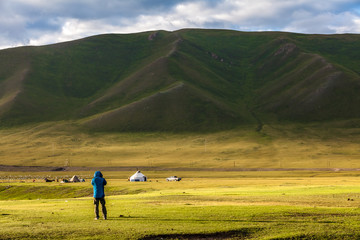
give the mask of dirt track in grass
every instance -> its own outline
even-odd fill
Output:
[[[149,171],[227,171],[231,172],[252,171],[331,171],[335,172],[342,171],[360,171],[360,168],[169,168],[159,167],[137,166],[130,166],[122,167],[118,166],[110,167],[91,167],[73,166],[67,167],[45,166],[27,166],[5,165],[0,165],[0,172],[33,172],[70,171],[92,171],[96,170],[105,171],[132,171],[138,169]]]

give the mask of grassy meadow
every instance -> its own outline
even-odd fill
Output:
[[[165,182],[166,173],[148,172],[151,182],[139,183],[130,183],[124,178],[108,178],[107,195],[108,220],[94,220],[93,208],[91,196],[91,186],[89,182],[68,184],[35,182],[0,182],[0,239],[358,239],[360,235],[359,227],[360,199],[359,172],[251,172],[233,173],[226,177],[227,173],[209,172],[201,177],[185,178],[179,182]],[[112,174],[105,172],[105,177]]]
[[[357,168],[360,155],[359,131],[352,122],[313,124],[264,125],[261,131],[256,131],[256,126],[213,133],[91,133],[82,130],[75,123],[63,122],[55,122],[36,125],[28,125],[16,128],[4,128],[0,130],[0,165],[71,167],[69,171],[30,172],[0,171],[0,239],[240,239],[359,239],[360,191],[358,171],[344,171],[339,168]],[[105,188],[109,219],[94,221],[91,179],[94,171],[84,167],[100,168],[109,166],[103,172],[109,183]],[[72,183],[64,184],[57,182],[45,183],[42,178],[69,178],[75,174],[87,181],[83,183]],[[131,183],[126,180],[138,167],[151,181],[143,183]],[[165,178],[173,174],[184,178],[179,182],[166,182]],[[251,168],[258,171],[241,171],[243,168]],[[275,168],[279,171],[263,171],[267,168]],[[115,167],[129,167],[121,172]]]
[[[140,167],[177,168],[223,168],[236,170],[238,168],[357,168],[360,157],[360,130],[356,127],[352,127],[350,122],[312,124],[264,125],[260,132],[256,131],[256,126],[248,126],[232,130],[213,133],[167,133],[163,132],[135,133],[91,133],[80,130],[76,123],[62,122],[52,122],[35,125],[27,125],[22,127],[5,129],[0,130],[0,164],[6,165],[37,166],[49,166],[126,167]]]

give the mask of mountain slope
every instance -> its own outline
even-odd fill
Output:
[[[257,98],[259,111],[275,113],[279,118],[294,120],[309,121],[314,120],[325,120],[335,118],[344,118],[359,117],[360,113],[357,109],[358,104],[360,104],[360,79],[358,75],[348,71],[344,67],[336,66],[323,57],[318,54],[301,51],[294,43],[283,40],[277,50],[266,57],[261,66],[258,67],[258,79],[263,79],[264,85],[257,90],[259,94]]]
[[[105,131],[156,131],[160,130],[173,131],[209,131],[231,128],[245,124],[253,125],[271,121],[324,121],[340,119],[359,118],[360,90],[360,40],[360,35],[309,35],[275,32],[253,33],[219,30],[198,30],[187,29],[174,32],[161,31],[121,35],[112,34],[96,36],[75,41],[40,47],[26,47],[10,49],[0,51],[0,120],[2,125],[15,125],[30,122],[40,122],[54,120],[74,120],[91,129]]]
[[[245,122],[249,119],[241,119],[230,109],[227,106],[208,97],[194,88],[183,83],[179,83],[166,90],[154,94],[150,96],[119,108],[99,115],[86,122],[85,125],[96,130],[118,130],[127,131],[140,130],[145,131],[158,130],[183,131],[208,130],[209,125],[214,130],[221,130],[230,126],[235,127],[238,123]]]

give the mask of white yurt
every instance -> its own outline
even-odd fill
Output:
[[[129,178],[130,183],[131,182],[143,182],[147,181],[147,177],[139,171],[138,171],[133,175]]]

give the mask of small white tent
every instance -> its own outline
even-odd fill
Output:
[[[73,182],[80,182],[79,178],[75,175],[68,181]]]
[[[138,171],[128,179],[130,180],[128,181],[135,182],[142,182],[147,181],[147,177],[139,171]]]

